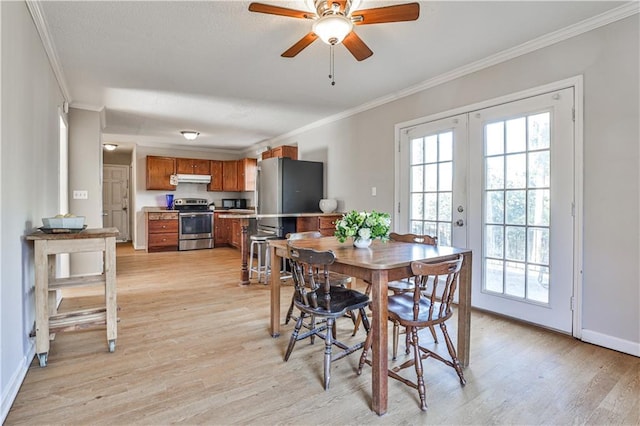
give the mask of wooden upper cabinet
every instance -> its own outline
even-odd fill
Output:
[[[245,158],[238,161],[238,185],[239,191],[253,191],[256,189],[257,167],[257,159],[249,158]]]
[[[297,146],[282,145],[269,150],[262,153],[262,159],[273,158],[290,158],[296,160],[298,159],[298,150]]]
[[[223,191],[239,191],[238,186],[238,160],[231,160],[227,161],[223,161]]]
[[[151,190],[175,190],[176,186],[170,184],[170,176],[176,173],[176,159],[168,157],[147,156],[146,163],[146,189]]]
[[[223,161],[215,160],[210,160],[210,166],[211,182],[208,184],[207,189],[209,191],[223,191]]]
[[[209,175],[210,175],[210,160],[202,159],[198,159],[176,158],[177,166],[177,173],[182,174]]]

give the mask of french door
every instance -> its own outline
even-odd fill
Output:
[[[396,219],[398,231],[438,235],[438,244],[472,248],[473,252],[472,299],[473,306],[566,332],[572,332],[574,179],[573,88],[568,88],[438,120],[400,130],[399,203]]]

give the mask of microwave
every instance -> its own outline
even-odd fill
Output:
[[[222,208],[225,209],[246,209],[247,207],[247,200],[245,199],[222,199]]]

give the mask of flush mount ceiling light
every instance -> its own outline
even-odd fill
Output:
[[[104,143],[103,148],[108,151],[112,151],[116,150],[116,149],[118,145],[114,144],[105,144]]]
[[[184,137],[186,139],[191,141],[196,139],[200,133],[196,131],[186,130],[180,132]]]

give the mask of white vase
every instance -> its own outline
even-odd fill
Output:
[[[353,240],[353,245],[357,248],[367,248],[371,245],[372,241],[372,239],[366,239],[358,238]]]
[[[337,200],[335,199],[321,199],[319,203],[319,206],[322,212],[326,213],[330,213],[336,210],[337,206]]]

